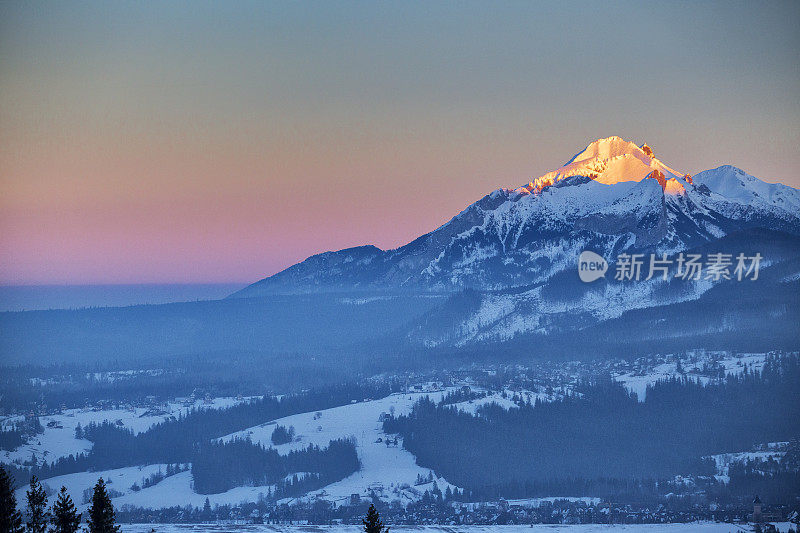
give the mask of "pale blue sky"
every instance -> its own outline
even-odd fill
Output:
[[[665,163],[689,174],[730,162],[765,180],[800,186],[800,31],[800,3],[672,2],[191,2],[5,2],[0,5],[0,219],[1,283],[217,281],[245,281],[270,273],[314,252],[368,242],[391,248],[429,231],[493,188],[517,186],[561,164],[591,141],[611,134],[650,144]]]

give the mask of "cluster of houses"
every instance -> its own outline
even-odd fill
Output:
[[[582,500],[554,499],[526,502],[501,500],[493,502],[470,503],[427,500],[403,505],[398,501],[387,503],[377,499],[354,494],[338,504],[321,499],[278,504],[264,501],[234,506],[221,506],[205,510],[182,507],[155,511],[142,509],[122,508],[117,515],[125,521],[182,523],[201,522],[216,522],[222,524],[359,524],[370,504],[375,504],[384,523],[400,525],[487,525],[542,524],[626,524],[687,523],[701,521],[715,521],[738,524],[744,528],[767,533],[774,531],[773,522],[789,521],[797,524],[800,520],[799,511],[775,507],[765,508],[757,497],[752,508],[735,506],[713,512],[693,505],[636,505]]]

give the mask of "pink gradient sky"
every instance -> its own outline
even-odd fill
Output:
[[[689,174],[730,162],[765,180],[800,186],[800,70],[798,66],[798,4],[771,4],[757,9],[726,4],[641,6],[637,3],[546,5],[503,3],[488,12],[482,4],[464,3],[457,9],[443,5],[347,3],[304,11],[301,5],[196,3],[182,4],[2,4],[0,18],[0,284],[61,284],[254,281],[317,252],[364,244],[393,248],[437,227],[472,202],[498,187],[515,187],[562,164],[593,139],[615,134],[651,146],[665,163]]]

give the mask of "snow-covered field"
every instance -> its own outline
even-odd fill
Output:
[[[255,442],[271,446],[271,436],[276,424],[295,427],[296,435],[294,442],[275,447],[282,454],[314,444],[325,448],[331,440],[342,438],[355,438],[362,469],[345,479],[309,494],[306,498],[318,498],[340,503],[348,500],[354,492],[366,497],[373,492],[385,501],[399,500],[405,503],[419,499],[424,491],[432,488],[432,481],[415,487],[417,475],[428,476],[429,471],[418,466],[413,455],[402,448],[401,443],[389,445],[385,443],[387,435],[382,432],[380,417],[385,413],[406,414],[417,400],[427,395],[438,402],[447,390],[431,390],[424,392],[398,393],[382,399],[355,403],[325,410],[300,414],[283,418],[222,437],[224,441],[236,437],[248,437]],[[71,474],[46,479],[42,482],[54,491],[66,485],[76,504],[80,504],[83,491],[92,488],[100,476],[110,482],[109,488],[119,493],[112,498],[115,506],[131,505],[139,507],[160,508],[190,505],[201,508],[207,496],[194,492],[191,473],[187,471],[171,476],[152,486],[136,491],[129,488],[135,483],[142,484],[142,479],[158,471],[165,471],[166,465],[155,465]],[[208,495],[211,505],[235,505],[245,502],[254,502],[267,495],[272,486],[237,487],[223,493]],[[82,425],[92,420],[114,419],[125,412],[109,411],[93,412],[89,411],[58,415],[58,421],[70,420],[71,424],[60,431],[74,442],[74,427],[79,420]],[[45,442],[58,444],[56,440],[37,439],[44,444],[27,444],[11,454],[29,454],[32,447],[42,450]],[[132,421],[140,430],[146,429],[140,419],[133,419],[129,416],[122,421]],[[436,478],[437,485],[443,492],[449,484],[444,478]],[[24,501],[25,487],[17,491],[18,501]],[[222,405],[231,399],[218,399],[213,405]],[[55,447],[47,457],[52,458],[55,454]],[[87,450],[92,443],[85,441]]]
[[[381,416],[390,413],[398,415],[409,413],[414,403],[426,396],[437,402],[448,392],[459,388],[439,389],[427,383],[424,390],[394,394],[382,399],[354,403],[334,408],[289,416],[222,437],[222,441],[242,436],[271,447],[271,436],[276,424],[294,427],[296,434],[294,442],[275,447],[282,454],[314,444],[324,448],[333,439],[350,438],[355,439],[362,468],[351,476],[307,495],[304,499],[320,498],[337,503],[346,502],[353,493],[366,497],[374,493],[385,501],[400,500],[403,504],[420,499],[425,490],[433,488],[433,482],[415,485],[419,476],[427,477],[431,471],[418,466],[414,456],[402,448],[402,440],[394,445],[394,437],[382,433]],[[208,496],[211,505],[235,505],[245,502],[253,502],[265,497],[275,486],[257,486],[237,487],[220,494],[205,495],[194,492],[191,473],[187,471],[166,478],[155,485],[135,491],[130,488],[135,483],[141,486],[143,479],[159,471],[165,472],[167,466],[155,464],[102,471],[71,474],[46,479],[42,482],[53,492],[65,485],[80,508],[87,508],[81,503],[83,491],[92,488],[100,476],[108,482],[115,506],[131,505],[138,507],[161,508],[190,505],[201,508]],[[78,423],[84,426],[92,422],[116,421],[138,433],[171,416],[189,408],[179,403],[164,406],[165,414],[149,415],[145,409],[123,410],[68,410],[58,415],[41,417],[42,425],[54,420],[64,428],[46,428],[45,433],[12,452],[4,452],[4,461],[27,460],[35,453],[39,462],[91,449],[91,442],[73,437]],[[506,391],[506,399],[498,392],[473,401],[453,404],[460,409],[473,413],[481,405],[494,402],[505,408],[516,407],[511,400],[512,391]],[[219,398],[210,402],[198,403],[195,407],[218,408],[233,404],[235,399]],[[439,476],[434,480],[441,491],[455,487]],[[24,501],[25,491],[25,486],[17,491],[17,500]],[[544,394],[530,393],[534,397],[547,398]],[[391,444],[386,444],[387,437],[391,437]]]
[[[685,377],[707,384],[711,378],[701,373],[704,364],[716,362],[724,369],[725,374],[741,374],[746,367],[752,370],[759,370],[764,366],[766,354],[760,353],[758,354],[751,354],[731,355],[715,360],[708,356],[698,358],[693,362],[681,361],[683,373],[678,372],[677,361],[664,362],[642,371],[621,373],[614,376],[616,380],[624,384],[629,391],[636,393],[640,402],[645,400],[647,387],[653,385],[659,381],[679,377]]]
[[[38,465],[44,461],[51,462],[59,458],[88,451],[92,445],[88,440],[75,438],[75,430],[79,423],[83,428],[93,422],[98,424],[108,421],[129,429],[138,434],[171,417],[175,417],[192,409],[219,409],[236,404],[239,400],[230,396],[206,400],[197,399],[191,402],[174,402],[155,405],[151,407],[134,407],[127,409],[68,409],[59,414],[43,416],[38,418],[44,429],[44,433],[37,435],[27,443],[12,451],[0,451],[0,463],[21,463],[35,458]],[[0,418],[0,425],[9,425],[23,418],[21,416]],[[48,423],[54,423],[55,427],[48,427]]]
[[[705,522],[682,524],[667,524],[605,525],[601,524],[557,525],[469,526],[391,526],[391,531],[397,532],[430,533],[537,533],[687,533],[742,533],[752,531],[747,525]],[[284,533],[302,532],[307,533],[356,533],[364,529],[354,525],[323,526],[303,525],[293,526],[271,525],[227,525],[203,524],[185,525],[163,524],[133,524],[122,526],[122,533],[149,533],[152,529],[159,533],[271,533],[275,532]],[[780,523],[776,525],[779,532],[786,532],[792,524]]]
[[[361,470],[342,480],[310,494],[311,497],[320,497],[333,502],[343,502],[353,494],[368,496],[373,492],[382,499],[388,501],[397,499],[404,503],[417,500],[426,489],[432,488],[432,483],[414,487],[418,475],[427,476],[430,471],[417,466],[414,456],[402,448],[401,443],[386,445],[387,435],[382,432],[381,415],[393,412],[397,415],[409,413],[413,404],[425,395],[438,402],[447,391],[397,393],[382,399],[356,403],[316,412],[305,413],[282,418],[273,423],[259,425],[224,437],[223,441],[237,437],[248,437],[254,442],[271,445],[271,436],[276,424],[295,427],[296,435],[294,442],[275,447],[282,454],[313,444],[324,447],[332,440],[342,438],[354,438],[357,444],[357,452],[362,465]],[[443,492],[449,484],[444,478],[437,478],[436,483]]]
[[[271,447],[271,436],[276,425],[291,426],[296,430],[295,441],[274,447],[282,454],[314,444],[324,448],[333,439],[350,438],[355,440],[362,469],[347,478],[306,495],[303,500],[319,498],[339,504],[348,501],[353,493],[367,498],[373,493],[386,502],[398,500],[405,504],[419,499],[425,491],[433,488],[433,482],[415,485],[419,476],[427,477],[431,471],[418,466],[413,455],[402,448],[402,440],[394,445],[394,437],[382,432],[381,415],[392,413],[400,415],[409,413],[414,403],[426,396],[437,402],[448,392],[459,388],[437,389],[428,384],[423,391],[392,394],[386,398],[355,403],[324,410],[293,415],[253,427],[225,436],[221,440],[245,437]],[[114,492],[113,502],[116,507],[130,505],[138,507],[159,508],[190,505],[202,508],[207,496],[211,505],[235,505],[245,502],[254,502],[265,497],[275,486],[255,486],[237,487],[220,494],[203,495],[194,492],[191,473],[187,471],[166,478],[152,486],[134,492],[130,486],[157,472],[166,470],[166,466],[157,464],[95,472],[76,473],[47,479],[42,482],[55,492],[64,484],[80,508],[87,508],[81,501],[83,491],[92,488],[99,477],[103,477]],[[510,398],[515,393],[508,390],[504,399],[500,393],[493,393],[484,398],[453,405],[460,409],[473,413],[480,405],[495,402],[505,408],[516,407]],[[76,413],[83,425],[90,419],[112,419],[120,413],[113,411]],[[441,491],[456,487],[441,477],[434,480]],[[514,501],[520,505],[537,506],[546,499]],[[18,501],[24,501],[25,487],[17,490]],[[531,393],[532,397],[547,398],[544,393]],[[578,495],[575,499],[589,499]],[[141,429],[145,426],[137,420]],[[283,503],[296,501],[287,499]]]
[[[61,486],[65,486],[79,510],[88,508],[88,503],[83,503],[83,494],[85,490],[92,488],[101,477],[106,481],[108,489],[112,496],[117,493],[128,494],[134,492],[129,488],[135,483],[141,485],[144,478],[156,473],[160,470],[165,472],[166,466],[157,464],[138,467],[130,467],[112,470],[93,472],[82,472],[54,477],[42,481],[47,491],[51,494],[50,499],[54,499],[54,494],[59,490]],[[26,502],[27,484],[15,491],[17,502]],[[116,497],[112,499],[116,507],[120,505],[125,497]],[[155,486],[160,485],[173,478],[170,477]]]
[[[515,499],[506,500],[510,506],[517,505],[528,508],[537,508],[546,502],[551,504],[557,501],[583,502],[588,505],[596,505],[601,502],[601,498],[591,497],[548,497],[544,498],[537,498]]]

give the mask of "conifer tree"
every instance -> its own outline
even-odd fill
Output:
[[[62,486],[52,509],[51,516],[51,522],[52,524],[51,533],[76,533],[79,528],[81,514],[77,513],[76,508],[71,498],[67,492],[66,487]]]
[[[17,508],[11,478],[0,464],[0,531],[11,533],[23,533],[22,517]]]
[[[113,507],[109,496],[107,492],[104,480],[100,478],[94,488],[92,499],[92,504],[88,510],[88,515],[87,523],[89,527],[89,533],[119,533],[119,526],[115,526],[115,516]]]
[[[384,526],[380,519],[379,514],[373,505],[371,503],[366,517],[362,521],[365,533],[388,533],[389,528]]]
[[[47,496],[43,487],[36,477],[32,476],[30,482],[30,489],[26,492],[27,500],[27,533],[46,533],[49,516],[47,509]]]

